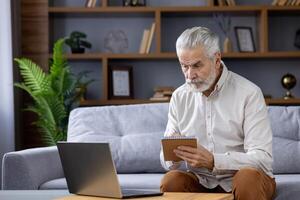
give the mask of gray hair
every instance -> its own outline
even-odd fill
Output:
[[[179,36],[176,42],[176,50],[177,52],[183,49],[193,49],[199,47],[203,47],[206,51],[206,53],[209,58],[213,58],[215,53],[220,52],[219,42],[219,38],[218,35],[213,32],[209,29],[205,27],[192,27],[194,28],[187,29]]]

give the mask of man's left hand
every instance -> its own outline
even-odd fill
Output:
[[[179,157],[186,161],[190,166],[195,167],[201,168],[202,167],[206,168],[211,171],[212,169],[213,171],[214,163],[214,159],[213,154],[203,147],[204,146],[198,145],[198,148],[195,148],[187,146],[180,146],[176,149],[174,151],[175,154]]]

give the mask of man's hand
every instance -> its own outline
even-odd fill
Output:
[[[194,167],[198,167],[198,168],[202,167],[206,168],[211,171],[213,170],[214,164],[214,159],[213,154],[206,149],[202,146],[201,145],[197,147],[199,148],[195,148],[187,146],[180,146],[176,149],[174,151],[175,154],[179,157],[186,161],[190,166]]]

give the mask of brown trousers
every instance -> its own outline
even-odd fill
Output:
[[[271,200],[275,194],[276,186],[275,180],[267,175],[262,171],[252,168],[242,168],[234,175],[232,185],[232,192],[234,195],[235,200]],[[200,184],[197,177],[193,173],[189,172],[185,172],[177,170],[172,170],[165,174],[161,182],[160,188],[162,192],[192,192],[215,193],[227,193],[219,185],[215,188],[211,189],[206,188]]]

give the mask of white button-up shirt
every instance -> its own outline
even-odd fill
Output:
[[[193,168],[185,163],[188,169],[196,174],[199,180],[200,184],[208,188],[213,188],[219,185],[227,192],[232,191],[232,178],[237,171],[244,167],[253,167],[262,170],[272,178],[272,134],[264,98],[261,91],[256,85],[244,78],[228,70],[222,61],[223,70],[214,90],[207,98],[202,92],[194,92],[188,89],[186,83],[175,90],[172,96],[169,107],[168,121],[165,136],[171,136],[175,134],[179,134],[183,136],[193,136],[197,138],[199,144],[200,144],[213,153],[214,159],[214,170],[211,172],[205,168]],[[165,162],[161,151],[160,157],[162,165],[167,169],[174,169],[180,166],[171,162]]]

